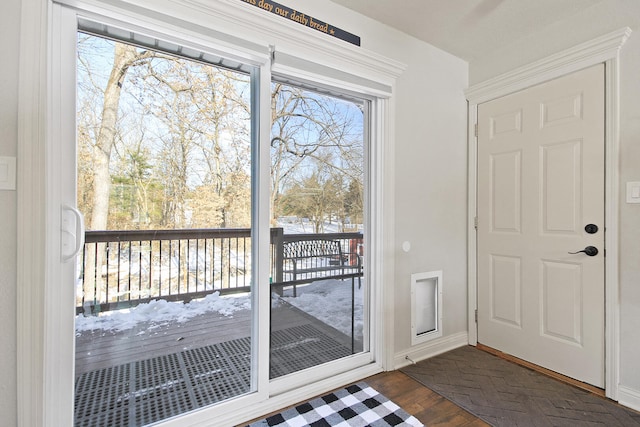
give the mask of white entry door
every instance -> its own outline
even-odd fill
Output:
[[[602,64],[478,106],[478,342],[506,353],[598,387],[604,387],[604,65]]]

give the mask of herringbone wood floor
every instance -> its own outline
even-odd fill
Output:
[[[403,368],[402,371],[426,386],[460,405],[496,427],[581,426],[623,427],[630,426],[640,426],[640,413],[624,407],[610,400],[578,388],[491,354],[470,346],[465,346]]]

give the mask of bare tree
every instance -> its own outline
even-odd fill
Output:
[[[139,65],[145,60],[153,56],[153,52],[147,50],[139,51],[136,47],[121,43],[115,43],[114,50],[114,57],[112,69],[104,91],[103,103],[100,127],[94,147],[93,163],[94,179],[92,213],[89,224],[90,228],[96,230],[106,229],[108,220],[110,188],[111,184],[111,177],[109,168],[112,150],[116,141],[118,116],[121,91],[128,71],[131,67]]]
[[[314,233],[324,233],[324,222],[331,222],[333,217],[337,217],[344,223],[344,188],[342,175],[335,174],[335,170],[327,166],[330,162],[326,157],[322,162],[316,161],[316,167],[310,175],[300,180],[293,185],[282,195],[282,210],[287,215],[307,218],[314,224]]]
[[[79,88],[78,117],[79,167],[78,194],[89,228],[95,230],[114,228],[247,227],[251,224],[251,132],[250,77],[244,73],[86,35],[79,41]],[[273,221],[283,212],[282,195],[288,195],[288,209],[313,218],[316,231],[321,231],[325,220],[345,221],[347,209],[344,199],[347,183],[362,180],[363,157],[362,112],[345,101],[286,84],[274,83],[272,101],[271,176]],[[102,271],[91,270],[102,265],[101,249],[86,261],[85,283],[95,277],[95,286],[85,289],[85,300],[99,299]],[[110,57],[94,49],[98,44],[103,51],[110,45]],[[309,196],[291,199],[296,189]],[[108,76],[102,74],[105,63],[109,64]]]
[[[250,226],[250,205],[241,218],[235,206],[245,206],[250,199],[251,143],[249,137],[249,114],[248,97],[241,93],[249,87],[248,77],[211,66],[193,63],[185,64],[186,60],[176,60],[169,64],[149,64],[146,81],[153,79],[156,83],[149,88],[161,107],[154,107],[151,112],[163,124],[157,132],[157,139],[162,141],[163,155],[159,157],[158,163],[163,168],[162,175],[168,178],[167,193],[168,218],[183,216],[172,225],[177,226],[193,225],[184,215],[188,210],[191,218],[209,218],[217,221],[205,224],[209,227]],[[218,212],[212,216],[210,212],[197,213],[198,209],[210,209],[214,206]],[[207,196],[222,203],[203,203],[203,198]],[[244,191],[228,189],[244,185]],[[228,215],[233,210],[234,216]]]
[[[92,142],[91,168],[93,175],[91,180],[92,188],[92,200],[88,226],[91,230],[103,230],[107,228],[111,185],[110,163],[112,150],[116,142],[119,105],[121,92],[127,73],[130,68],[140,64],[152,56],[153,52],[144,50],[140,51],[133,46],[115,42],[114,46],[112,67],[102,95],[102,106],[97,134]],[[103,250],[99,249],[85,254],[88,259],[86,263],[85,280],[95,278],[93,286],[85,286],[85,301],[89,303],[100,299],[102,284],[102,277],[101,272],[95,272],[95,266],[102,266]],[[84,58],[80,58],[79,63],[85,63]],[[78,51],[82,55],[82,48]],[[87,134],[81,136],[87,138]],[[85,138],[84,142],[90,142]]]
[[[353,104],[325,95],[321,95],[302,88],[275,82],[272,93],[272,116],[271,159],[272,164],[271,179],[271,188],[272,224],[285,209],[283,205],[283,194],[301,186],[304,180],[313,179],[313,172],[332,177],[331,182],[357,180],[362,182],[364,153],[362,121],[362,110],[352,108]],[[344,218],[344,208],[337,206],[331,213]],[[307,186],[312,185],[311,181],[307,181]],[[330,182],[325,177],[322,182]],[[331,220],[331,214],[325,218]]]

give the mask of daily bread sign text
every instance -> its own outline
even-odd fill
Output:
[[[360,46],[360,37],[345,31],[293,9],[270,0],[241,0],[244,2],[260,8],[268,12],[321,32],[358,46]]]

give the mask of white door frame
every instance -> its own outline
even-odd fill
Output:
[[[469,344],[477,345],[477,243],[476,226],[477,204],[477,108],[480,104],[577,71],[599,63],[605,63],[605,227],[606,231],[605,252],[605,388],[606,396],[614,400],[618,399],[620,333],[619,329],[620,313],[619,290],[619,134],[619,50],[632,32],[628,27],[610,33],[470,87],[465,93],[468,101],[468,244],[468,318]]]

